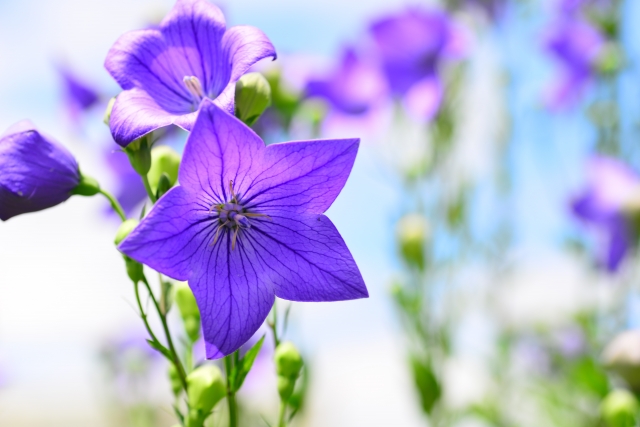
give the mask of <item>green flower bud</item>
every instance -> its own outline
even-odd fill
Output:
[[[411,266],[416,267],[421,270],[425,267],[425,241],[428,236],[428,225],[426,220],[422,215],[416,214],[410,214],[403,217],[399,222],[397,228],[397,235],[400,252],[404,260]]]
[[[144,176],[148,173],[151,167],[151,133],[144,136],[131,142],[124,150],[128,156],[131,164],[134,169],[139,175]]]
[[[174,301],[178,307],[185,326],[185,331],[192,342],[197,341],[200,335],[200,327],[201,319],[196,300],[191,290],[186,282],[181,282],[176,284],[175,288]]]
[[[252,125],[271,104],[271,89],[268,81],[262,74],[253,72],[244,75],[236,82],[235,95],[235,115],[247,125]]]
[[[636,399],[633,394],[626,390],[618,389],[610,392],[605,398],[601,404],[601,411],[602,417],[608,427],[634,427],[636,424],[637,413],[640,408]]]
[[[154,194],[158,192],[163,174],[166,174],[169,186],[164,192],[165,192],[177,182],[179,166],[181,161],[181,156],[174,150],[167,146],[156,146],[151,151],[151,166],[147,175],[152,190]]]
[[[143,265],[123,254],[123,258],[125,262],[126,269],[128,277],[135,283],[139,282],[142,278],[143,274]],[[116,233],[114,241],[116,246],[120,244],[135,228],[139,223],[139,221],[135,219],[128,219],[121,224]]]
[[[226,386],[219,368],[214,365],[208,364],[199,367],[190,373],[187,377],[187,391],[190,408],[196,411],[204,420],[208,416],[214,407],[227,394]]]
[[[168,369],[168,375],[170,383],[174,396],[178,397],[181,392],[182,388],[182,383],[180,379],[179,374],[174,364],[170,362]]]
[[[116,97],[112,97],[109,101],[103,117],[103,122],[108,126],[109,126],[111,113],[116,100]]]
[[[156,196],[156,199],[160,199],[172,186],[172,184],[169,177],[166,173],[163,172],[158,181],[158,183],[157,188],[155,192]]]
[[[276,371],[278,376],[290,378],[294,379],[298,377],[303,365],[303,361],[296,347],[290,342],[283,342],[276,348],[274,359],[275,357]]]
[[[96,194],[100,191],[100,187],[99,183],[95,179],[82,174],[81,173],[81,178],[79,184],[72,190],[72,194],[77,195],[88,196],[92,196]]]
[[[277,380],[277,384],[278,390],[280,396],[283,401],[288,401],[292,395],[295,387],[296,382],[296,378],[291,378],[282,376],[278,376]]]
[[[116,233],[114,241],[115,245],[119,245],[135,228],[140,222],[136,219],[128,219],[121,224]]]
[[[613,74],[619,71],[622,67],[624,60],[624,53],[618,44],[609,42],[602,49],[598,57],[597,64],[598,70],[603,74]]]

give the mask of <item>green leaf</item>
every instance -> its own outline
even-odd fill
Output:
[[[265,338],[264,334],[263,336],[244,356],[235,367],[235,374],[233,384],[234,390],[237,391],[240,389],[247,375],[251,369],[254,363],[256,358],[260,351]]]
[[[415,385],[419,392],[421,406],[425,413],[430,414],[438,400],[441,398],[442,391],[431,365],[430,361],[423,361],[413,357],[411,361],[412,373],[413,373]]]
[[[173,359],[171,354],[168,349],[158,342],[150,339],[147,339],[148,344],[154,349],[156,350],[165,356],[169,361],[173,362]]]

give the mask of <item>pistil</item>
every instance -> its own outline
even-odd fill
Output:
[[[184,76],[183,81],[185,85],[191,94],[195,96],[199,100],[204,99],[204,93],[201,82],[197,77],[193,76]]]

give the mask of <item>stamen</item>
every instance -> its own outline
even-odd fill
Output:
[[[193,76],[184,76],[183,81],[185,85],[191,94],[193,94],[196,98],[200,99],[204,98],[204,92],[200,81],[197,77]]]
[[[236,249],[235,248],[237,236],[240,228],[238,227],[236,227],[234,231],[234,233],[232,239],[232,250]]]
[[[215,233],[213,241],[211,244],[211,246],[215,245],[219,237],[220,231],[222,227],[226,226],[229,222],[230,221],[226,221],[226,222],[218,226],[218,228]]]
[[[266,219],[272,220],[272,218],[268,215],[265,214],[253,213],[246,212],[242,214],[243,216],[251,218],[252,217],[257,217],[255,218],[261,217],[268,218]]]
[[[230,180],[230,182],[229,186],[230,192],[232,196],[232,201],[233,203],[237,203],[237,198],[233,188],[233,180]]]

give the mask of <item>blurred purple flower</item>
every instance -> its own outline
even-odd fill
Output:
[[[438,10],[409,9],[403,14],[389,17],[375,22],[370,29],[391,92],[397,96],[406,97],[405,104],[414,115],[429,119],[434,116],[440,105],[442,94],[442,86],[439,75],[439,66],[444,60],[462,57],[464,50],[461,32],[457,29],[450,18],[445,12]]]
[[[560,65],[560,74],[556,82],[552,87],[547,102],[550,108],[555,109],[568,107],[574,104],[592,80],[596,72],[597,61],[605,42],[603,35],[593,26],[580,18],[565,18],[552,26],[545,38],[545,48]]]
[[[72,121],[76,121],[79,117],[81,113],[89,109],[100,100],[99,91],[94,88],[75,74],[71,69],[60,64],[57,69],[62,81],[63,97],[66,109]]]
[[[600,263],[610,271],[616,271],[624,257],[632,246],[635,239],[632,224],[627,212],[637,203],[640,187],[640,176],[623,163],[615,159],[598,156],[591,159],[587,171],[587,185],[583,192],[572,203],[573,214],[586,223],[595,227],[605,236],[606,242],[599,256]]]
[[[80,181],[80,174],[78,165],[75,159],[66,149],[53,139],[38,132],[32,123],[26,120],[13,125],[0,138],[0,207],[0,220],[5,221],[17,215],[46,209],[66,201]]]
[[[353,48],[346,48],[342,56],[341,61],[337,68],[324,79],[310,79],[306,88],[306,96],[311,97],[319,97],[325,99],[331,107],[343,113],[355,115],[365,113],[385,96],[387,89],[384,77],[376,66],[360,57]]]
[[[130,216],[136,207],[147,197],[147,193],[140,177],[131,166],[128,157],[124,152],[109,150],[105,155],[105,160],[116,180],[116,188],[115,196],[122,206],[127,216]],[[113,209],[109,209],[109,213],[114,214]]]
[[[208,358],[219,358],[236,350],[250,338],[264,321],[276,297],[299,301],[334,301],[368,297],[366,287],[356,264],[336,228],[323,213],[332,204],[347,180],[358,149],[359,139],[307,141],[266,145],[257,135],[237,119],[205,98],[186,146],[179,174],[179,185],[164,195],[141,223],[120,245],[119,249],[129,256],[177,280],[188,281],[200,308]]]
[[[578,356],[585,350],[586,340],[584,333],[581,328],[575,326],[562,329],[556,332],[553,337],[558,349],[563,356],[571,358]]]
[[[249,26],[237,26],[227,29],[224,16],[218,8],[205,0],[179,0],[157,29],[147,29],[129,32],[120,37],[108,53],[105,63],[106,69],[124,90],[117,98],[111,114],[110,125],[112,135],[118,144],[125,146],[134,140],[156,129],[174,124],[186,130],[190,130],[196,118],[198,106],[203,98],[215,99],[215,104],[232,113],[234,106],[235,83],[252,65],[263,58],[276,56],[273,45],[260,30]]]

